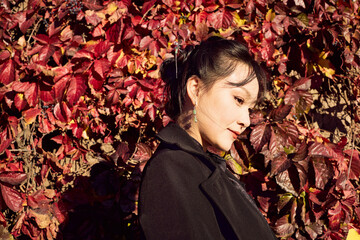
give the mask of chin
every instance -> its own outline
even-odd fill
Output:
[[[232,142],[228,144],[224,144],[216,146],[217,149],[221,151],[228,152],[230,150],[233,143],[234,142]]]

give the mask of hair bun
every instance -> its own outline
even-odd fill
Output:
[[[175,58],[173,57],[171,58],[165,59],[161,65],[159,73],[161,78],[166,84],[170,84],[172,82],[176,79],[176,71]]]

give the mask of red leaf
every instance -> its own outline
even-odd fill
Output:
[[[336,157],[334,154],[332,149],[330,149],[323,144],[318,142],[314,142],[309,148],[309,155],[312,156],[320,156],[329,158]]]
[[[41,117],[40,117],[41,121],[40,119],[39,126],[39,131],[43,133],[48,133],[54,130],[55,128],[54,124],[51,123],[55,121],[52,121],[47,118]],[[50,114],[52,115],[51,112]],[[49,116],[49,113],[48,114]]]
[[[0,148],[0,154],[2,154],[5,150],[6,149],[9,147],[13,139],[1,139]]]
[[[261,150],[264,145],[270,140],[271,133],[271,129],[269,125],[264,123],[256,126],[255,126],[251,133],[250,138],[251,143],[256,151],[257,151]]]
[[[101,56],[109,50],[112,44],[113,43],[110,43],[107,39],[106,41],[102,41],[97,44],[94,49],[94,51],[95,57],[99,57]]]
[[[276,157],[272,160],[271,165],[271,175],[273,176],[278,174],[286,170],[291,166],[291,162],[284,153],[283,155]]]
[[[140,162],[149,160],[152,154],[152,152],[151,148],[147,145],[143,143],[137,143],[136,146],[136,151],[134,155],[133,154],[133,159],[138,161]]]
[[[39,34],[35,36],[33,36],[33,38],[41,43],[41,44],[46,45],[50,43],[50,39],[49,36],[48,36],[44,34]]]
[[[277,232],[277,236],[280,237],[284,238],[289,237],[295,232],[295,225],[289,222],[289,215],[285,215],[277,220],[275,224],[275,231]]]
[[[207,12],[212,12],[216,11],[219,7],[220,6],[216,4],[212,4],[208,6],[203,10]]]
[[[24,92],[28,89],[30,84],[28,83],[30,82],[25,82],[17,81],[12,84],[12,89],[17,92]]]
[[[100,10],[104,8],[103,5],[102,7],[98,0],[83,0],[82,2],[85,7],[90,10]]]
[[[208,21],[212,27],[213,26],[216,29],[221,29],[221,28],[225,29],[229,28],[233,20],[233,17],[231,13],[224,8],[210,14],[208,17]]]
[[[30,107],[34,107],[37,104],[38,100],[38,85],[35,83],[31,83],[29,87],[25,90],[24,94],[27,101]]]
[[[294,162],[297,162],[305,159],[307,156],[308,155],[307,146],[306,142],[303,142],[299,145],[297,145],[297,151],[295,155],[292,159]]]
[[[150,44],[151,43],[154,41],[150,36],[145,36],[145,37],[141,39],[140,44],[140,50],[142,50],[148,47]]]
[[[274,121],[280,121],[287,117],[290,112],[292,108],[292,105],[281,105],[281,106],[273,110],[270,114],[270,118]]]
[[[285,170],[277,175],[276,176],[275,178],[278,185],[286,191],[294,195],[294,196],[298,196],[298,194],[295,189],[291,181],[289,173],[289,170]]]
[[[4,173],[0,173],[0,181],[11,184],[12,185],[18,185],[22,183],[27,177],[27,174],[25,173],[7,172],[2,172]]]
[[[72,130],[73,135],[77,138],[80,139],[82,136],[83,131],[85,130],[76,123],[72,123],[70,126]]]
[[[153,103],[149,103],[145,102],[146,104],[146,105],[143,109],[144,112],[148,114],[152,122],[153,120],[154,122],[156,115],[156,108],[155,108]]]
[[[36,108],[33,108],[29,109],[23,112],[23,116],[25,120],[26,123],[29,124],[33,123],[38,115],[41,113],[41,110]]]
[[[2,61],[9,58],[11,55],[9,51],[5,50],[3,51],[1,51],[0,54],[0,61]]]
[[[156,2],[158,0],[150,0],[148,1],[147,1],[143,4],[141,14],[142,12],[142,15],[146,14],[148,10],[152,8]]]
[[[89,77],[89,83],[90,87],[91,87],[97,91],[101,90],[104,82],[103,80],[98,80],[91,75]]]
[[[85,17],[87,24],[92,24],[90,25],[96,26],[100,23],[102,19],[94,12],[89,12],[91,13],[86,12],[85,15]]]
[[[119,102],[119,97],[120,95],[118,91],[116,90],[118,89],[113,89],[107,92],[109,93],[106,96],[106,102],[111,105],[115,104]]]
[[[74,105],[85,92],[86,90],[86,84],[85,82],[86,80],[84,75],[77,75],[68,81],[70,82],[67,92],[67,99],[70,105]]]
[[[282,135],[278,134],[275,134],[275,132],[272,128],[271,133],[271,135],[269,145],[269,150],[272,156],[272,158],[276,158],[277,157],[284,152],[285,139],[284,139]]]
[[[253,112],[252,112],[250,116],[251,124],[252,125],[257,125],[265,121],[264,117],[261,111],[255,111]]]
[[[302,78],[298,80],[294,83],[293,88],[297,90],[306,91],[310,89],[311,85],[311,79],[309,78]]]
[[[91,61],[94,57],[94,54],[86,50],[82,50],[84,49],[77,51],[73,58],[73,59],[84,58],[91,59]]]
[[[14,101],[15,107],[19,110],[17,111],[22,111],[25,107],[27,104],[26,100],[24,99],[24,95],[21,93],[17,93],[15,96]]]
[[[117,163],[119,158],[121,158],[123,162],[127,163],[126,162],[128,161],[130,154],[128,144],[123,142],[120,142],[116,149],[116,151],[115,153],[111,155],[111,157],[115,163],[116,165]]]
[[[302,189],[306,183],[308,178],[308,159],[306,159],[295,163],[294,164],[296,167],[298,173],[299,181],[300,179],[300,184],[299,189]]]
[[[286,93],[285,95],[284,102],[284,103],[288,105],[292,105],[296,104],[299,100],[300,96],[299,93],[291,88],[289,88]]]
[[[60,102],[62,103],[57,103],[54,108],[54,114],[56,118],[62,122],[67,123],[71,120],[71,116],[72,116],[71,110],[70,110],[65,102]]]
[[[123,29],[124,29],[124,24],[121,23],[121,21],[117,21],[119,22],[115,22],[106,32],[106,37],[110,42],[119,43],[121,42]]]
[[[352,149],[348,149],[343,152],[348,155],[349,160],[349,162],[351,158],[351,161],[350,172],[349,178],[355,180],[359,180],[360,172],[360,165],[359,152],[356,150]],[[350,162],[349,163],[350,165]]]
[[[2,195],[4,200],[6,204],[12,211],[16,212],[20,211],[23,207],[22,205],[24,200],[19,192],[3,184],[0,184],[1,190]]]
[[[315,175],[315,186],[320,189],[324,189],[327,182],[331,179],[333,175],[331,167],[327,165],[325,158],[321,157],[313,157],[312,159]]]
[[[103,58],[102,58],[98,60],[95,60],[94,65],[94,71],[102,78],[97,80],[99,80],[104,79],[106,74],[109,70],[111,65],[109,61],[107,59]]]
[[[316,223],[311,223],[305,226],[305,228],[306,232],[310,235],[311,239],[317,239],[318,236],[323,233],[322,226],[322,224],[318,223],[314,222]]]
[[[149,47],[151,54],[155,56],[156,58],[158,55],[159,50],[160,52],[160,47],[158,43],[158,41],[152,41],[149,45]]]
[[[39,61],[44,63],[48,61],[50,57],[54,54],[55,50],[55,47],[52,45],[49,45],[42,47],[39,53],[38,60]]]
[[[15,77],[15,67],[14,62],[11,58],[1,65],[0,74],[0,82],[6,85],[14,81]]]
[[[56,217],[60,224],[64,222],[66,219],[67,210],[66,208],[62,202],[55,202],[53,205],[53,209],[55,217]]]

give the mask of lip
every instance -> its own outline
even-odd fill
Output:
[[[235,139],[239,138],[237,137],[242,133],[240,132],[229,129],[228,130],[233,134],[233,138]]]

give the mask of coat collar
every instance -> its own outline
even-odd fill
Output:
[[[173,122],[171,122],[164,128],[158,133],[157,137],[162,141],[168,144],[175,145],[180,148],[190,153],[192,153],[198,155],[207,157],[207,155],[200,143],[193,138],[182,128],[177,124]]]

